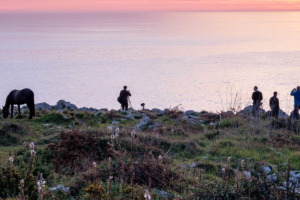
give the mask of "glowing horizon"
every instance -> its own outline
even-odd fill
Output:
[[[36,12],[53,11],[300,11],[300,0],[159,0],[106,0],[0,0],[0,12],[25,12],[32,11]]]

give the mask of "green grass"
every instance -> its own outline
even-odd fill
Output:
[[[23,151],[25,141],[27,145],[31,142],[36,143],[37,157],[32,174],[37,177],[40,172],[44,173],[50,187],[59,184],[80,188],[75,195],[84,195],[83,188],[88,186],[92,181],[91,177],[83,180],[82,174],[87,177],[93,160],[102,163],[103,171],[107,170],[108,150],[108,142],[111,142],[110,135],[108,128],[115,120],[119,121],[120,131],[119,141],[115,145],[116,151],[126,152],[126,159],[129,164],[132,156],[135,158],[134,163],[141,163],[149,153],[155,158],[161,155],[166,158],[164,165],[170,169],[178,184],[178,177],[182,170],[186,176],[185,181],[191,185],[196,184],[195,174],[200,169],[204,169],[203,182],[223,182],[219,174],[221,170],[227,163],[228,156],[232,159],[230,165],[232,169],[241,170],[241,160],[245,160],[246,164],[245,169],[255,174],[265,164],[273,168],[278,165],[281,170],[286,170],[289,161],[291,170],[300,170],[300,136],[296,133],[298,123],[294,123],[293,129],[287,126],[290,122],[260,119],[254,120],[244,117],[224,118],[213,127],[209,126],[193,125],[179,119],[173,119],[168,116],[152,116],[151,112],[146,114],[161,125],[156,131],[145,130],[136,133],[133,148],[131,144],[131,131],[141,119],[131,120],[126,119],[123,114],[118,112],[96,115],[88,112],[66,111],[62,113],[43,111],[38,112],[38,117],[32,120],[24,119],[4,119],[0,116],[0,145],[1,167],[8,166],[9,153],[14,158],[20,171],[24,166],[29,164],[30,150]],[[80,168],[80,174],[69,167],[65,167],[62,172],[55,171],[54,163],[47,147],[51,143],[59,144],[61,131],[70,131],[76,129],[94,137],[98,141],[97,150],[78,162],[85,164]],[[146,187],[141,183],[136,183],[135,189],[138,193],[138,187]],[[106,184],[108,174],[100,176]],[[113,187],[117,188],[121,185],[116,180]],[[196,164],[196,168],[188,168],[192,163]],[[115,163],[113,167],[118,168],[119,163]],[[15,152],[21,152],[15,158]],[[114,160],[121,159],[117,156]],[[70,125],[73,129],[67,129]],[[253,169],[258,169],[254,173]],[[173,190],[178,192],[178,188]]]

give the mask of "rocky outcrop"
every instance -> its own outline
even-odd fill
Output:
[[[71,103],[64,100],[59,100],[56,105],[56,107],[55,105],[56,109],[63,109],[74,110],[78,110],[77,106]]]
[[[41,110],[45,109],[48,110],[52,110],[53,108],[54,107],[44,102],[42,103],[35,104],[35,109],[37,110]]]
[[[144,115],[143,119],[136,125],[136,129],[140,131],[142,130],[142,127],[149,125],[152,121],[151,120],[148,116]]]

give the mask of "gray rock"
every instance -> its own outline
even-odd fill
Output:
[[[227,111],[226,113],[227,115],[232,117],[233,115],[234,117],[234,113],[231,111]]]
[[[110,112],[117,112],[117,110],[113,109],[111,109]]]
[[[279,118],[281,118],[288,119],[289,117],[289,115],[288,115],[283,111],[280,109],[279,112]]]
[[[149,117],[145,115],[141,121],[136,125],[137,130],[139,130],[140,131],[142,127],[147,125],[151,123],[152,122],[150,118]]]
[[[45,109],[48,110],[52,110],[53,106],[50,105],[44,102],[42,103],[35,104],[35,108],[36,110],[41,109],[41,110]]]
[[[187,110],[184,114],[184,115],[188,115],[197,114],[197,112],[193,110]]]
[[[59,100],[56,105],[56,109],[63,109],[74,110],[78,110],[77,106],[73,104],[71,104],[71,103],[64,100]]]
[[[198,116],[188,115],[189,116],[184,116],[185,119],[186,117],[190,119],[199,119],[199,117]]]
[[[267,178],[270,183],[271,182],[276,182],[277,181],[277,177],[275,173],[271,175],[268,175]]]
[[[246,177],[251,178],[251,172],[247,171],[244,171],[243,173]]]
[[[63,114],[63,119],[67,119],[66,120],[70,119],[68,116],[64,115]]]
[[[162,115],[165,115],[168,110],[167,108],[162,111]]]
[[[193,118],[189,118],[188,116],[184,116],[181,118],[187,121],[187,123],[194,124],[201,124],[200,121],[197,120]]]
[[[48,127],[48,128],[54,126],[52,124],[48,123],[47,124],[43,124],[43,126]]]
[[[268,166],[264,166],[262,170],[263,170],[265,174],[268,174],[272,171],[270,167]]]
[[[101,114],[104,114],[100,111],[98,111],[94,113],[95,118],[97,116],[103,115]]]
[[[63,110],[56,110],[56,113],[58,113],[62,114],[63,112]]]
[[[124,110],[120,110],[120,113],[123,114],[128,114],[128,112]]]
[[[66,128],[70,129],[74,128],[70,125]]]
[[[168,193],[162,190],[161,191],[157,191],[157,193],[161,195],[162,198],[167,198],[168,194]]]
[[[193,168],[197,166],[197,164],[195,163],[193,163],[188,167]]]
[[[106,108],[101,108],[100,110],[107,112],[108,112],[108,109]]]
[[[88,108],[87,107],[84,107],[77,109],[82,112],[88,111]]]
[[[92,112],[96,113],[98,110],[94,108],[89,107],[91,108],[84,107],[77,109],[82,112]]]
[[[54,192],[57,191],[61,191],[65,193],[66,194],[70,193],[69,192],[69,187],[65,187],[62,185],[58,185],[58,186],[50,188],[49,189],[49,190]]]
[[[128,114],[130,115],[126,115],[125,118],[133,120],[135,120],[135,118],[133,114]]]
[[[210,122],[209,125],[214,126],[215,124],[216,123]]]
[[[159,112],[157,113],[164,112],[162,110],[155,108],[154,108],[150,111],[155,112]]]
[[[112,121],[112,124],[116,124],[117,125],[121,122],[114,120],[116,121]]]
[[[246,106],[242,111],[241,109],[240,113],[248,115],[252,114],[253,108],[253,106],[252,105],[248,105],[250,106]],[[260,116],[261,115],[265,113],[265,110],[261,108],[260,107],[258,112]]]

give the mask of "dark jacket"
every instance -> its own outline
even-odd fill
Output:
[[[131,93],[130,92],[126,90],[122,90],[120,93],[121,102],[124,103],[128,103],[128,96],[131,96]]]
[[[257,90],[258,91],[253,92],[252,96],[253,104],[255,104],[259,103],[263,100],[263,96],[261,92]]]
[[[279,104],[279,99],[275,96],[274,96],[270,98],[270,106],[272,110],[274,109],[278,109],[279,110],[280,109]]]

